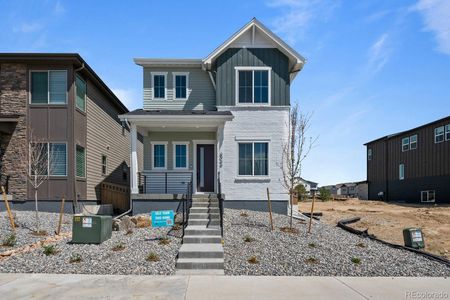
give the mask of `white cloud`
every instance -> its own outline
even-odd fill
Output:
[[[136,91],[132,89],[115,88],[111,89],[113,92],[129,110],[133,110],[138,108],[141,107],[140,102],[138,99],[139,98],[137,95]]]
[[[418,11],[423,15],[425,26],[425,30],[433,33],[438,43],[438,50],[443,53],[450,55],[450,1],[446,0],[420,0],[414,8],[414,9]]]
[[[13,27],[13,32],[18,33],[31,33],[36,32],[42,29],[43,27],[41,23],[35,22],[31,23],[25,22],[22,23]]]
[[[389,60],[392,52],[392,48],[390,44],[390,35],[386,32],[376,39],[376,40],[371,46],[368,52],[368,62],[367,66],[369,70],[368,71],[373,75],[379,72]]]
[[[282,34],[289,43],[294,43],[303,37],[312,22],[327,21],[332,12],[337,6],[338,1],[322,0],[272,0],[266,3],[269,7],[273,7],[282,10],[282,15],[276,18],[273,23],[274,31],[279,34]]]

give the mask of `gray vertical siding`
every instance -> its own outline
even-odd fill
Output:
[[[214,110],[216,106],[215,91],[207,72],[202,70],[200,67],[196,68],[157,68],[159,69],[143,67],[144,89],[143,95],[144,99],[144,109],[153,110],[165,109],[186,110],[192,110],[196,109],[201,110]],[[188,93],[188,100],[174,100],[174,93],[173,72],[189,72]],[[153,100],[153,85],[151,72],[167,72],[166,83],[166,100]]]
[[[288,58],[277,49],[273,48],[231,48],[226,51],[217,59],[216,66],[216,70],[217,106],[235,106],[235,66],[263,66],[272,68],[271,77],[271,106],[285,106],[290,105],[290,92],[289,63]]]

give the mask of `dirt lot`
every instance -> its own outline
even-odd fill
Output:
[[[368,229],[368,233],[376,235],[379,238],[390,242],[403,245],[403,237],[402,232],[403,228],[412,227],[421,227],[424,235],[426,251],[450,258],[450,206],[441,207],[385,203],[384,202],[353,199],[343,201],[327,201],[329,202],[316,201],[315,210],[323,212],[322,221],[331,224],[335,225],[338,220],[350,217],[361,217],[361,221],[354,223],[353,227],[360,229]],[[299,210],[303,212],[309,212],[311,208],[311,202],[299,202]]]

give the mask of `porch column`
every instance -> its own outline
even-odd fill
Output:
[[[130,171],[130,175],[131,193],[133,194],[137,194],[139,193],[138,184],[138,168],[137,147],[137,129],[135,124],[131,124],[130,138],[131,140],[131,156]]]

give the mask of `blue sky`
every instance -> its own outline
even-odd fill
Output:
[[[291,99],[299,103],[303,111],[312,113],[310,136],[318,136],[317,144],[304,164],[303,177],[325,184],[366,179],[364,143],[381,136],[410,128],[450,115],[450,1],[444,0],[377,1],[373,0],[349,1],[325,0],[208,1],[0,1],[0,52],[79,52],[130,109],[142,107],[142,70],[131,61],[135,57],[165,57],[202,58],[252,18],[256,17],[284,39],[309,61],[292,86]]]

